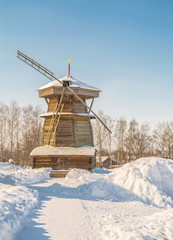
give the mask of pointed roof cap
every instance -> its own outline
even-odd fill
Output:
[[[102,91],[97,88],[82,82],[83,81],[80,81],[74,78],[71,77],[73,76],[65,76],[65,77],[58,79],[63,82],[64,81],[68,81],[70,82],[69,86],[72,87],[77,87],[94,90],[98,91]],[[62,85],[59,81],[55,80],[53,81],[52,81],[49,83],[39,88],[39,90],[45,89],[49,87],[62,87]]]
[[[97,88],[90,85],[84,83],[76,79],[71,76],[66,76],[64,77],[59,79],[62,83],[62,85],[59,81],[55,80],[43,86],[38,89],[40,98],[41,97],[49,97],[59,95],[62,93],[63,83],[64,82],[69,82],[69,87],[73,89],[78,95],[85,96],[88,98],[97,97],[99,96],[99,92],[102,91]],[[71,93],[67,93],[70,95],[71,95]]]

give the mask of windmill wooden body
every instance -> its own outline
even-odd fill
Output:
[[[88,109],[70,92],[63,87],[60,83],[55,80],[39,89],[39,96],[46,99],[46,101],[48,104],[48,112],[40,116],[45,118],[44,125],[44,145],[49,145],[57,147],[80,147],[86,145],[93,146],[93,137],[91,124],[90,119],[96,118],[91,114],[90,114]],[[87,85],[69,76],[59,79],[63,82],[69,81],[69,86],[75,93],[79,95],[82,100],[86,103],[86,100],[90,99],[94,100],[94,98],[98,97],[100,90],[93,87]],[[54,128],[52,128],[53,122],[56,120]],[[57,112],[58,107],[59,111]]]
[[[52,167],[53,171],[51,172],[51,176],[60,176],[64,177],[70,168],[79,168],[91,170],[95,165],[95,160],[96,150],[93,143],[93,134],[90,119],[97,118],[104,126],[110,132],[106,125],[102,121],[92,110],[93,99],[99,96],[100,90],[79,81],[70,76],[70,62],[68,66],[68,74],[65,78],[57,79],[52,72],[24,54],[18,51],[17,52],[18,56],[17,57],[50,79],[54,80],[39,89],[39,97],[44,98],[48,105],[47,112],[41,115],[41,117],[45,118],[44,123],[43,140],[44,146],[36,147],[30,154],[33,159],[33,167]],[[89,107],[86,103],[87,99],[91,99],[91,104]],[[56,171],[62,169],[66,171]]]

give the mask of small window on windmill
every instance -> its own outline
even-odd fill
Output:
[[[72,80],[70,76],[65,77],[62,81],[63,83],[63,87],[67,87],[71,84],[70,83]]]

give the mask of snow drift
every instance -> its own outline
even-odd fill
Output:
[[[67,179],[65,185],[68,186],[76,186],[76,188],[65,190],[66,194],[72,194],[86,199],[90,197],[95,198],[96,201],[100,199],[104,200],[119,201],[132,201],[134,200],[139,201],[159,207],[173,207],[173,161],[171,160],[160,158],[152,158],[142,158],[130,163],[124,165],[123,167],[115,169],[109,174],[101,174],[91,173],[87,171],[83,170],[73,170],[67,175]],[[61,187],[61,191],[63,190]]]
[[[66,178],[65,182],[62,184],[68,186],[73,186],[75,187],[92,182],[104,177],[103,173],[106,174],[110,172],[108,171],[102,171],[102,169],[97,169],[96,167],[93,172],[89,172],[88,170],[81,169],[77,169],[73,168],[75,169],[71,169],[67,175]]]
[[[126,164],[121,168],[113,170],[111,174],[106,178],[106,180],[119,186],[129,191],[134,194],[140,198],[145,202],[149,204],[152,204],[158,207],[164,207],[173,206],[173,161],[171,160],[160,158],[156,158],[142,158],[130,163]]]
[[[13,239],[14,235],[15,232],[20,228],[20,224],[22,220],[36,204],[38,196],[37,191],[31,190],[23,186],[10,186],[6,184],[1,183],[0,186],[0,240],[9,240]]]
[[[49,168],[41,168],[33,169],[30,167],[25,167],[17,166],[12,164],[6,163],[0,163],[0,183],[8,184],[13,185],[19,185],[35,183],[39,182],[45,179],[48,179],[50,174],[51,169]]]

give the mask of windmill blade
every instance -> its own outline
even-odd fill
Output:
[[[49,73],[53,75],[55,74],[40,64],[38,63],[34,60],[23,53],[21,51],[17,50],[17,57],[21,59],[22,60],[23,60],[27,63],[26,61],[32,62],[34,64],[39,68],[40,68],[45,71],[49,72]]]
[[[53,79],[56,80],[62,84],[62,86],[64,86],[62,81],[55,77],[53,73],[49,70],[29,57],[18,50],[17,51],[17,57],[24,62],[33,68],[38,71],[52,81]],[[89,106],[69,87],[67,85],[66,87],[69,91],[70,92],[87,108],[102,124],[108,131],[109,133],[113,133],[111,131],[99,117],[93,110],[91,110]]]
[[[67,88],[69,91],[70,92],[85,106],[88,110],[90,110],[91,113],[95,116],[97,120],[99,120],[102,124],[109,132],[109,133],[113,133],[111,131],[99,117],[93,110],[91,110],[89,106],[75,93],[71,88],[67,86]]]
[[[29,57],[18,50],[17,51],[17,58],[18,58],[36,70],[45,76],[52,81],[52,80],[56,80],[62,84],[63,84],[62,81],[55,77],[53,72],[52,72],[45,67],[40,64],[34,60]]]

